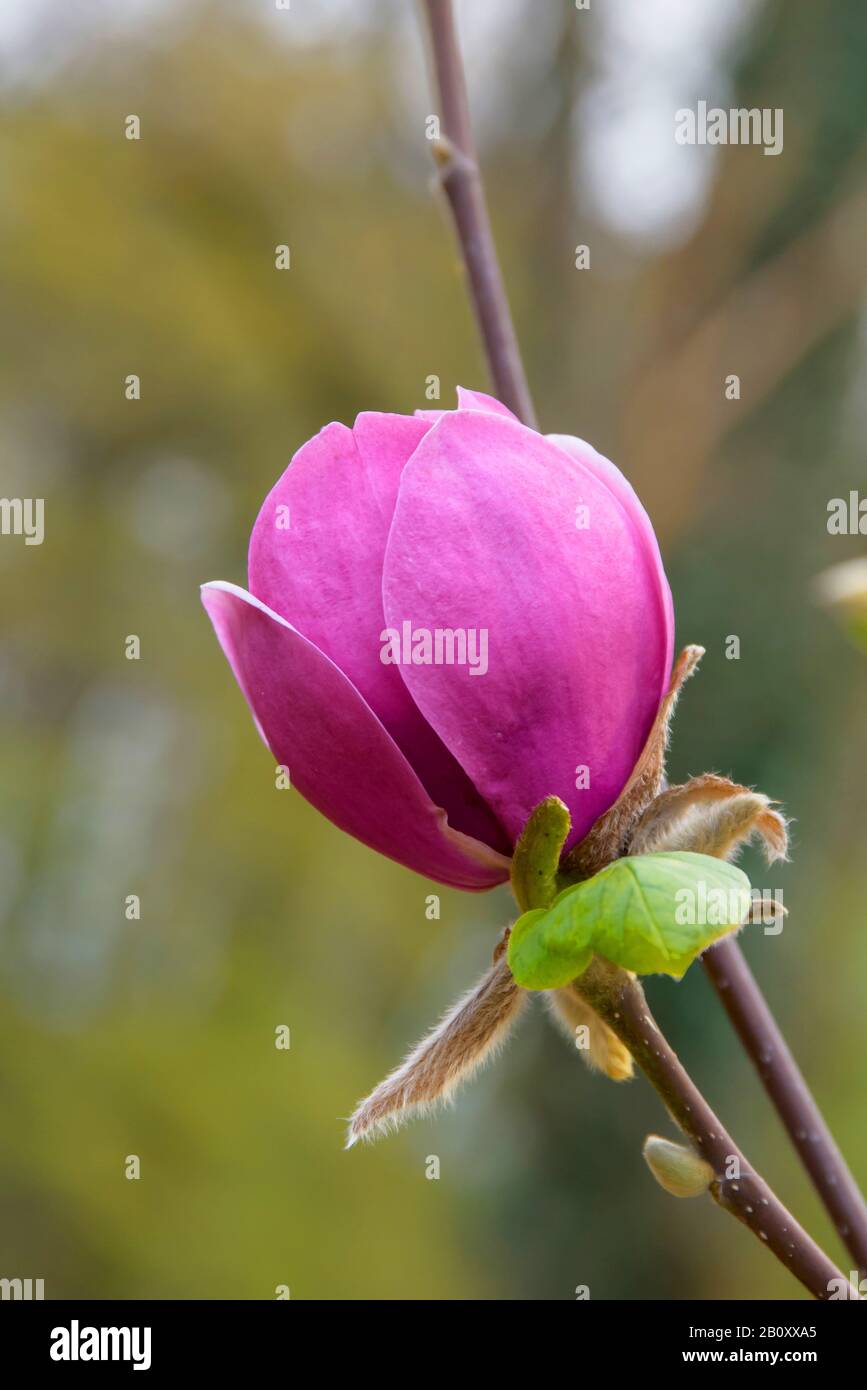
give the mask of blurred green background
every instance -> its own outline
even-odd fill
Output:
[[[198,583],[218,577],[244,583],[246,541],[261,500],[298,446],[328,420],[425,405],[425,378],[438,374],[447,406],[456,384],[487,386],[450,233],[431,191],[424,118],[433,111],[415,10],[404,3],[212,3],[0,3],[0,425],[4,495],[46,498],[44,545],[2,538],[0,897],[0,1276],[44,1277],[47,1297],[268,1298],[284,1283],[295,1298],[568,1299],[584,1284],[593,1298],[800,1297],[800,1289],[758,1244],[708,1202],[675,1202],[654,1185],[639,1154],[645,1133],[672,1129],[649,1087],[593,1078],[536,1007],[500,1059],[445,1112],[371,1148],[343,1153],[343,1122],[355,1103],[483,967],[512,906],[506,889],[480,897],[437,888],[342,836],[275,778],[198,601]],[[810,599],[813,574],[865,550],[864,539],[827,535],[827,500],[867,486],[865,463],[867,8],[858,0],[763,3],[618,0],[578,13],[569,0],[473,0],[458,7],[493,220],[543,428],[585,436],[629,474],[654,518],[676,598],[679,642],[702,642],[708,654],[676,717],[671,777],[715,769],[778,796],[795,819],[793,863],[770,871],[750,859],[755,884],[784,890],[790,915],[781,937],[747,930],[744,947],[857,1175],[867,1182],[864,1086],[867,962],[867,665]],[[846,1270],[850,1267],[698,967],[681,984],[651,979],[649,999],[682,1057],[751,1158]],[[697,101],[784,109],[785,152],[677,147],[672,113]],[[291,271],[274,270],[274,246],[291,246]],[[429,892],[442,893],[441,921],[424,916]],[[125,920],[126,895],[141,895],[141,920]],[[124,1178],[126,1155],[141,1156],[141,1181]],[[741,400],[724,399],[727,374],[740,374]],[[127,635],[140,635],[141,661],[124,659]],[[578,243],[591,246],[590,270],[573,268]],[[141,376],[141,400],[124,399],[128,374]],[[277,1025],[291,1028],[291,1050],[274,1049]],[[127,115],[140,116],[141,140],[124,138]],[[425,1178],[426,1156],[440,1157],[440,1181]],[[725,659],[728,636],[740,636],[740,660]]]

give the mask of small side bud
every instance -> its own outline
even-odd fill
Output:
[[[671,1195],[681,1198],[696,1197],[707,1191],[715,1176],[713,1167],[691,1149],[656,1135],[649,1135],[646,1140],[643,1149],[643,1155],[656,1181]]]
[[[814,594],[818,601],[829,609],[854,644],[862,649],[867,649],[867,557],[862,556],[838,564],[820,574],[814,582]]]

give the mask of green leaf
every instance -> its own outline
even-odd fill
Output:
[[[556,905],[548,909],[534,909],[522,915],[514,925],[509,939],[508,960],[511,971],[517,983],[527,989],[541,990],[562,987],[584,971],[589,963],[593,952],[592,946],[580,944],[577,933],[563,932],[563,913],[556,911]]]
[[[587,881],[565,889],[548,909],[535,909],[524,914],[514,926],[509,943],[509,963],[516,981],[526,989],[559,988],[584,972],[594,952],[637,974],[664,973],[680,979],[697,955],[722,936],[741,925],[750,907],[750,883],[741,869],[713,857],[689,852],[673,852],[621,858]]]

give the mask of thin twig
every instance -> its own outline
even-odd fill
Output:
[[[867,1276],[867,1205],[818,1108],[737,942],[727,937],[702,956],[702,962],[754,1066],[824,1204],[862,1277]]]
[[[447,197],[465,266],[471,299],[494,388],[498,398],[529,426],[536,429],[536,417],[518,345],[493,236],[475,150],[462,62],[456,32],[451,0],[423,0],[429,29],[443,138],[434,147],[442,189]]]
[[[845,1277],[786,1209],[759,1174],[755,1172],[684,1069],[652,1017],[638,979],[596,958],[586,972],[572,985],[630,1050],[637,1065],[655,1088],[676,1123],[716,1174],[709,1188],[712,1199],[751,1230],[817,1299],[825,1300],[846,1287]]]

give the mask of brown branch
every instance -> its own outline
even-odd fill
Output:
[[[863,1276],[867,1270],[867,1207],[854,1179],[834,1141],[735,939],[731,936],[702,955],[703,964],[720,997],[827,1210]],[[631,855],[682,849],[731,859],[741,845],[757,835],[762,841],[768,862],[787,857],[786,821],[764,795],[709,773],[681,785],[668,788],[652,801],[630,833],[626,849]]]
[[[727,937],[702,956],[702,962],[730,1018],[815,1187],[863,1278],[867,1273],[867,1208],[860,1190],[834,1140],[737,942]]]
[[[469,114],[468,99],[451,0],[424,0],[440,111],[443,138],[434,146],[440,182],[449,204],[467,276],[470,295],[494,388],[498,398],[529,426],[536,429],[537,422],[519,349],[497,254],[478,165]]]
[[[833,1292],[845,1286],[844,1276],[785,1208],[761,1176],[755,1172],[684,1069],[652,1018],[639,980],[597,957],[572,986],[624,1043],[665,1104],[673,1119],[715,1173],[709,1188],[712,1199],[751,1230],[803,1284],[816,1299],[827,1300]]]

